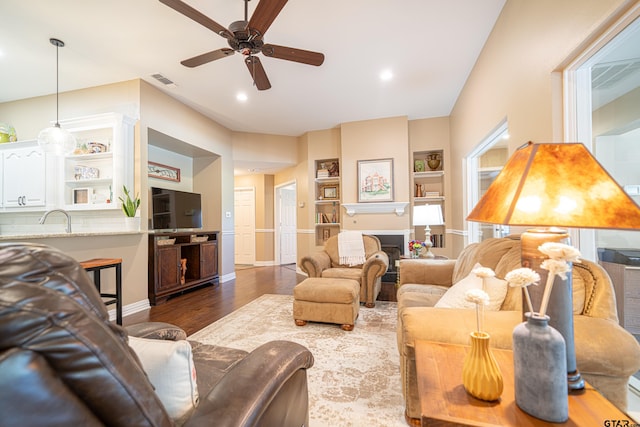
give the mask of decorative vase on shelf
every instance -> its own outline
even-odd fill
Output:
[[[525,412],[535,417],[545,421],[557,423],[565,422],[568,418],[568,391],[565,341],[561,334],[555,329],[549,325],[549,316],[541,316],[536,313],[525,313],[526,321],[516,326],[513,332],[514,382],[516,405]]]
[[[432,153],[427,155],[427,157],[426,162],[429,168],[433,171],[437,170],[440,166],[441,161],[441,157],[439,153]]]
[[[420,250],[416,248],[415,248],[410,252],[411,254],[411,258],[414,259],[418,259],[420,256]]]
[[[503,378],[498,365],[490,349],[490,337],[489,333],[476,331],[471,333],[471,347],[464,360],[462,375],[464,388],[471,395],[481,400],[488,401],[497,400],[501,395],[503,391]]]

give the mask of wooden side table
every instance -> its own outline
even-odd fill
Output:
[[[633,421],[606,399],[590,385],[586,384],[583,393],[569,395],[569,420],[564,423],[549,423],[536,418],[519,409],[515,402],[514,389],[514,372],[512,350],[491,349],[500,367],[504,382],[504,388],[501,398],[494,402],[487,402],[476,399],[466,392],[462,383],[462,370],[464,358],[470,347],[461,345],[422,341],[416,341],[415,348],[418,388],[420,396],[422,426],[443,426],[447,425],[466,426],[512,426],[516,427],[537,426],[579,426],[636,425]]]
[[[103,300],[104,304],[107,305],[116,304],[116,322],[118,325],[122,325],[122,299],[121,268],[122,258],[96,258],[80,262],[80,264],[87,272],[93,272],[94,283]],[[108,268],[115,268],[115,293],[101,293],[101,270]]]

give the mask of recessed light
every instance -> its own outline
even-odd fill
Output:
[[[236,95],[236,99],[241,102],[244,102],[248,100],[248,96],[243,92],[241,92]]]
[[[388,81],[392,79],[393,77],[393,73],[392,71],[387,69],[382,71],[379,76],[382,81]]]

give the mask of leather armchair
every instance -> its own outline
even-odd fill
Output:
[[[357,280],[360,285],[360,302],[369,308],[374,307],[376,299],[381,289],[381,277],[386,273],[389,263],[388,255],[381,248],[381,243],[377,237],[369,235],[363,235],[366,262],[362,265],[350,266],[340,264],[338,249],[338,236],[332,236],[325,242],[324,249],[301,259],[300,268],[310,277],[337,278]]]
[[[168,415],[146,375],[136,354],[128,345],[128,333],[147,338],[184,339],[187,334],[175,326],[162,323],[149,323],[131,326],[127,330],[109,321],[107,311],[89,276],[75,260],[56,250],[43,245],[7,243],[0,245],[0,399],[2,410],[0,426],[55,425],[171,426],[175,423]],[[263,345],[250,353],[234,349],[191,342],[200,401],[184,425],[248,426],[269,425],[295,426],[308,425],[308,395],[306,370],[313,365],[313,355],[304,347],[293,342],[275,341]]]

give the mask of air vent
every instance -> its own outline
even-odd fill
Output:
[[[156,73],[151,75],[151,77],[166,86],[173,88],[177,87],[175,83],[163,75],[159,73]]]

